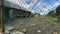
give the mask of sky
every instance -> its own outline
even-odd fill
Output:
[[[6,0],[12,2],[20,6],[25,8],[33,13],[38,13],[42,15],[47,14],[48,14],[49,11],[56,9],[56,7],[60,5],[60,0]]]

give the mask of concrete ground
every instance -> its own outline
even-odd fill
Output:
[[[60,23],[55,21],[50,20],[45,17],[34,17],[30,18],[21,18],[10,20],[5,23],[4,22],[4,26],[10,26],[14,27],[16,31],[21,31],[21,33],[23,29],[27,29],[27,30],[26,34],[54,34],[52,33],[57,32],[55,34],[60,32]],[[39,30],[41,32],[36,31]]]

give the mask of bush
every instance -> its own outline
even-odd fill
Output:
[[[56,12],[53,10],[49,12],[48,15],[54,17],[56,17]]]

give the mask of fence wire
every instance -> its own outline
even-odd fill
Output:
[[[20,6],[18,7],[19,8],[19,7],[23,7],[23,9],[32,12],[32,13],[39,13],[40,15],[45,15],[45,14],[48,14],[51,10],[55,10],[60,5],[60,0],[4,0],[5,1],[11,2],[12,4],[8,4],[8,5],[14,6],[13,4]],[[23,26],[22,25],[20,25],[20,22],[24,22],[24,24],[25,24],[24,27],[25,27],[26,24],[25,24],[25,22],[27,23],[28,21],[30,24],[31,22],[29,21],[29,19],[26,19],[26,20],[25,19],[23,20],[24,19],[12,20],[7,22],[7,24],[5,23],[6,26],[7,26],[7,24],[10,26],[13,26],[16,27],[17,29],[21,28],[22,30]],[[48,31],[48,34],[51,34],[51,32],[53,32],[58,27],[55,25],[56,27],[53,28],[53,25],[51,21],[51,24],[49,22],[46,22],[46,23],[44,22],[45,24],[48,24],[48,26],[45,27],[44,24],[42,26],[44,26],[43,31],[47,30],[47,27],[50,27],[51,29],[50,31]],[[35,22],[33,20],[30,19],[32,22]],[[5,5],[7,4],[5,3]],[[16,8],[17,6],[15,6]],[[24,21],[26,21],[24,22]],[[40,21],[39,21],[41,23]],[[38,19],[37,20],[38,20]],[[11,24],[12,24],[12,25]],[[51,25],[52,24],[52,25]],[[40,26],[39,26],[40,27]],[[51,27],[50,26],[51,26]],[[18,27],[18,28],[17,28]],[[21,27],[22,27],[22,28]],[[49,28],[48,28],[49,29]],[[42,32],[43,33],[43,32]],[[39,34],[40,34],[40,33]]]
[[[27,10],[33,13],[38,13],[43,15],[46,14],[52,10],[55,10],[58,5],[59,7],[60,3],[60,0],[5,0],[8,1],[20,6],[21,8],[22,6],[24,10]],[[12,4],[12,6],[13,6],[13,5]]]

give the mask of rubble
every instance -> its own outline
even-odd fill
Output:
[[[55,34],[59,34],[56,32],[52,33]]]
[[[35,17],[38,17],[39,15],[40,14],[35,14],[34,18]]]
[[[35,26],[35,24],[31,24],[30,26]]]
[[[17,31],[13,32],[9,33],[11,34],[25,34],[25,33]]]
[[[20,34],[24,34],[26,33],[20,32]]]
[[[14,29],[14,27],[8,26],[7,27],[6,25],[5,30],[9,30],[7,31]]]
[[[18,31],[14,32],[9,33],[11,34],[20,34],[20,32]]]
[[[22,21],[20,24],[23,25]]]
[[[5,30],[5,34],[9,34],[10,32],[11,31]]]
[[[11,30],[15,28],[10,26],[5,26],[5,34],[10,34]]]
[[[39,30],[37,30],[37,32],[42,32]]]
[[[27,29],[23,29],[23,32],[26,33],[27,31]]]

